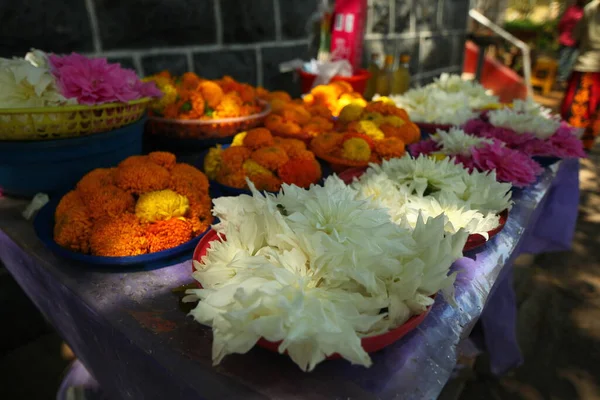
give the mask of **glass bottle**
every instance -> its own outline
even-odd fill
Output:
[[[364,95],[367,100],[370,100],[376,92],[376,86],[377,80],[381,70],[378,63],[379,55],[375,53],[371,55],[371,61],[369,65],[368,70],[370,74],[370,77],[367,83],[367,87]]]
[[[404,93],[409,90],[410,86],[410,73],[409,69],[410,57],[408,54],[402,54],[399,58],[399,63],[398,68],[394,71],[393,76],[391,90],[391,94],[395,95],[399,95]]]
[[[377,78],[376,83],[376,91],[379,95],[383,96],[387,96],[390,94],[392,78],[393,78],[393,65],[394,57],[391,55],[386,55],[383,69],[382,69]]]

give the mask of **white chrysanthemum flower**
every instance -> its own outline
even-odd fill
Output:
[[[493,213],[489,213],[483,214],[477,210],[471,209],[467,203],[457,197],[456,194],[446,191],[438,191],[434,195],[423,197],[412,196],[404,207],[408,224],[414,227],[421,214],[425,220],[443,215],[445,222],[444,231],[454,234],[463,229],[471,234],[479,234],[488,239],[488,232],[496,228],[499,224],[499,217]]]
[[[50,73],[48,69],[34,66],[29,62],[23,59],[17,60],[9,60],[3,59],[0,63],[0,102],[0,108],[32,108],[57,106],[74,102],[70,102],[59,93],[56,87],[54,78]]]
[[[49,68],[48,55],[43,51],[32,48],[25,56],[25,60],[31,64],[36,67],[43,68]]]
[[[546,140],[555,133],[560,126],[560,117],[552,115],[551,111],[529,99],[525,101],[519,100],[514,100],[512,108],[506,108],[490,111],[488,115],[490,123],[497,127],[507,128],[521,134],[526,133],[530,133],[540,139]]]
[[[423,87],[412,89],[400,96],[390,96],[397,106],[405,109],[414,122],[438,124],[446,124],[459,126],[478,116],[476,111],[489,105],[498,103],[498,97],[488,94],[485,88],[476,82],[462,80],[460,76],[456,75],[443,74],[432,83]],[[375,100],[380,96],[376,95]]]
[[[374,206],[370,199],[379,195],[382,204],[393,202],[383,192],[359,193],[334,176],[326,180],[323,187],[314,186],[307,190],[285,184],[278,195],[260,193],[249,183],[253,195],[215,199],[214,214],[222,219],[216,229],[228,239],[223,243],[213,243],[201,262],[195,262],[196,271],[193,275],[204,287],[188,291],[187,301],[201,300],[190,314],[199,322],[213,327],[213,361],[218,364],[226,354],[247,352],[262,337],[272,342],[281,342],[279,352],[286,352],[304,370],[311,370],[329,355],[337,353],[353,363],[368,366],[372,362],[361,346],[360,338],[381,333],[400,325],[414,315],[424,312],[433,301],[430,296],[443,289],[451,302],[454,275],[448,275],[451,263],[459,257],[467,235],[461,231],[454,235],[445,234],[443,217],[416,220],[414,230],[390,222],[387,209]],[[397,190],[408,193],[408,189],[397,185]]]
[[[458,155],[467,156],[471,156],[471,149],[481,147],[487,144],[492,144],[493,140],[472,135],[465,133],[461,128],[452,128],[448,131],[437,130],[436,134],[430,138],[437,143],[441,148],[442,153],[446,155],[453,156]]]
[[[467,203],[472,209],[476,209],[483,213],[492,213],[496,214],[504,210],[508,210],[512,207],[511,190],[512,185],[509,183],[504,183],[496,181],[496,174],[494,170],[491,171],[481,172],[475,170],[468,174],[464,175],[463,180],[466,186],[466,190],[458,196]]]
[[[455,164],[448,156],[442,160],[437,160],[433,158],[422,155],[415,159],[408,155],[403,156],[405,157],[384,160],[381,165],[371,164],[369,168],[363,176],[366,179],[373,174],[384,174],[399,185],[406,186],[409,192],[421,196],[433,190],[449,189],[458,193],[463,192],[466,188],[462,178],[465,172],[464,168],[460,165]]]

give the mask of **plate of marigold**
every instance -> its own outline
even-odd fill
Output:
[[[404,155],[406,145],[420,141],[420,132],[418,127],[412,123],[404,110],[383,102],[370,102],[366,107],[356,104],[349,104],[341,111],[337,123],[337,132],[330,132],[314,137],[310,143],[310,148],[317,157],[329,163],[333,171],[338,173],[349,168],[364,167],[371,163],[380,163],[381,160],[400,157]]]
[[[271,113],[265,118],[264,125],[275,136],[303,140],[309,143],[312,138],[322,133],[330,131],[334,128],[333,117],[331,111],[323,105],[318,104],[310,105],[305,103],[300,99],[292,100],[289,94],[277,91],[268,93],[262,97],[266,101],[271,105]]]
[[[305,143],[301,140],[284,138],[273,136],[267,128],[256,128],[235,136],[231,145],[219,146],[212,148],[199,160],[205,173],[211,181],[211,186],[219,189],[222,194],[229,195],[236,195],[244,193],[249,193],[246,178],[253,182],[258,190],[277,192],[283,183],[292,184],[305,188],[320,181],[322,176],[322,171],[319,163],[312,152],[308,150]]]
[[[92,264],[115,265],[139,264],[170,258],[178,254],[192,250],[212,223],[211,206],[208,179],[202,172],[190,165],[176,162],[174,154],[163,152],[155,152],[145,156],[133,156],[124,160],[115,168],[95,169],[84,176],[73,190],[47,204],[36,217],[35,228],[40,239],[52,250],[62,256]]]
[[[231,136],[241,131],[261,125],[270,111],[270,105],[258,97],[257,89],[248,84],[238,82],[228,76],[218,80],[212,80],[204,79],[192,72],[188,72],[179,77],[172,76],[167,70],[144,79],[154,82],[163,93],[163,97],[151,104],[149,111],[149,120],[146,131],[150,134],[185,139],[211,139]]]

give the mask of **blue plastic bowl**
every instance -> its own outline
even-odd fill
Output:
[[[0,141],[0,187],[6,195],[30,197],[38,193],[45,193],[50,195],[64,193],[74,186],[85,174],[94,169],[112,167],[129,156],[142,154],[142,140],[145,118],[137,122],[109,132],[81,137],[43,141]]]

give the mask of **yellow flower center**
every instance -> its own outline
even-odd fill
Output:
[[[171,190],[163,190],[146,193],[141,195],[136,203],[135,212],[136,216],[143,222],[151,222],[167,220],[174,218],[183,218],[189,209],[189,202],[187,198]]]
[[[361,120],[358,125],[358,130],[363,133],[371,137],[376,140],[381,140],[385,138],[384,133],[378,128],[378,124],[376,122],[368,120]]]

